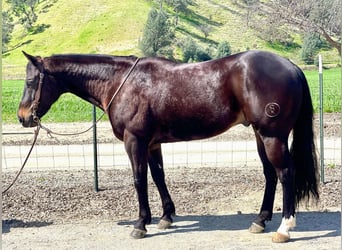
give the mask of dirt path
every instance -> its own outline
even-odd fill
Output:
[[[110,222],[106,221],[57,225],[44,225],[24,224],[20,227],[6,227],[3,236],[3,249],[123,249],[246,249],[311,249],[330,250],[341,249],[340,212],[329,212],[325,213],[315,212],[303,212],[298,215],[298,226],[295,231],[291,232],[292,240],[284,244],[276,244],[271,242],[272,233],[280,222],[280,213],[276,214],[273,222],[263,234],[250,234],[246,229],[255,214],[241,214],[190,216],[179,216],[171,229],[162,231],[157,229],[155,224],[148,226],[149,233],[147,237],[141,240],[130,239],[128,235],[133,227],[131,221]]]

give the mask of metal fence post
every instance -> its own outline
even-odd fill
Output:
[[[97,192],[99,191],[98,184],[98,168],[97,151],[97,134],[96,117],[96,107],[97,106],[93,105],[93,145],[94,169],[94,188],[95,192]]]
[[[323,121],[323,81],[322,62],[322,56],[320,55],[318,55],[319,65],[319,100],[320,124],[320,155],[321,177],[321,182],[324,183],[324,140]]]

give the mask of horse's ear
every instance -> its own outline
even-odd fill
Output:
[[[27,59],[31,62],[32,62],[33,65],[38,68],[38,70],[42,72],[43,70],[43,59],[39,56],[33,56],[29,54],[24,51],[22,51],[22,52]]]

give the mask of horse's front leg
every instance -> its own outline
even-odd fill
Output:
[[[131,234],[131,237],[138,239],[143,238],[147,232],[145,225],[151,223],[151,213],[148,200],[147,183],[147,156],[148,148],[147,144],[144,140],[140,139],[131,133],[126,130],[124,134],[124,138],[125,148],[130,159],[132,167],[134,180],[134,185],[137,193],[139,205],[139,217],[138,221],[134,224],[134,229]]]
[[[167,188],[165,181],[165,176],[163,168],[163,161],[162,156],[161,145],[160,144],[150,147],[148,160],[151,172],[152,177],[158,189],[162,202],[163,210],[163,214],[159,223],[158,226],[159,229],[164,229],[169,228],[173,221],[172,219],[172,215],[175,215],[175,207]]]

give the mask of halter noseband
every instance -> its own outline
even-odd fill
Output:
[[[44,78],[44,73],[40,73],[39,76],[39,80],[37,89],[35,93],[35,97],[33,102],[32,105],[32,111],[33,121],[37,122],[38,124],[39,120],[39,116],[38,118],[37,113],[39,102],[41,95],[41,91]]]

